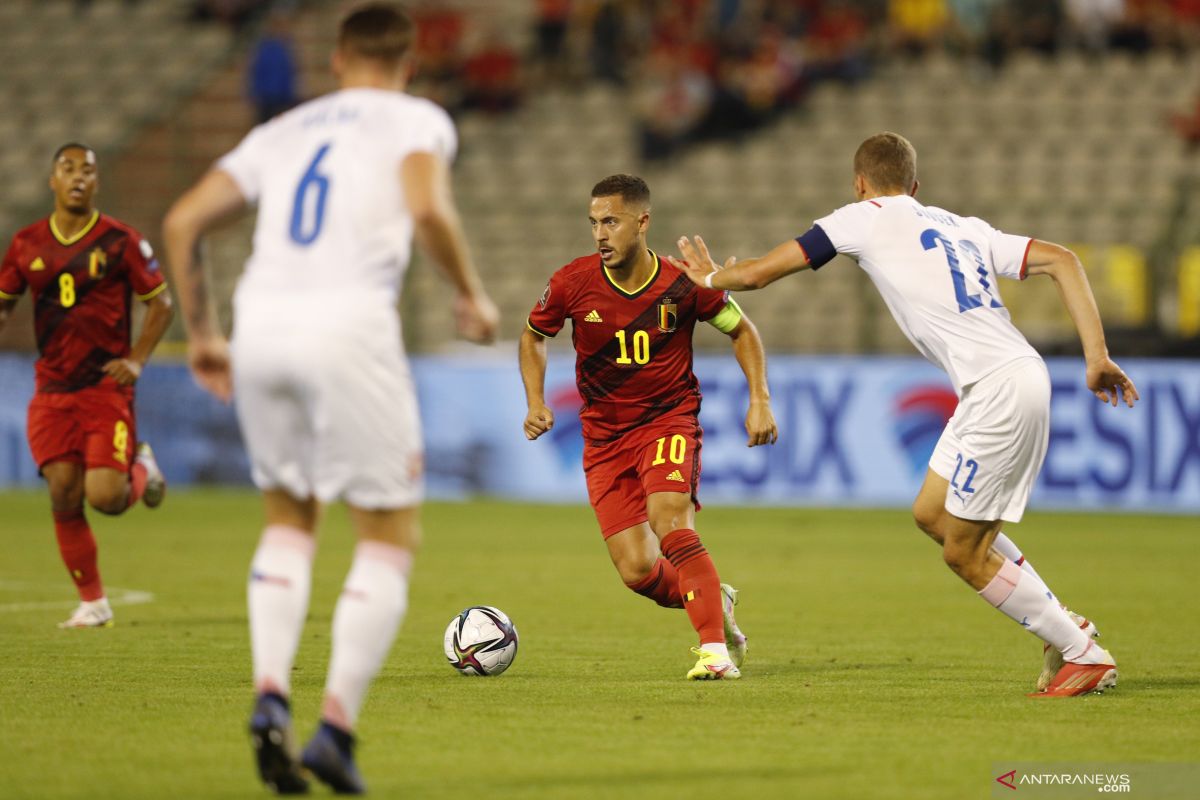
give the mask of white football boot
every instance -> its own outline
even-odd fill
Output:
[[[149,508],[157,508],[163,501],[166,490],[166,484],[165,479],[157,463],[152,450],[148,442],[140,442],[136,449],[135,461],[144,465],[147,472],[147,478],[141,501]]]
[[[102,597],[94,601],[82,601],[69,619],[58,624],[59,629],[110,627],[114,624],[113,620],[114,616],[109,603],[106,598]]]
[[[734,616],[734,609],[738,601],[738,591],[728,584],[721,584],[723,619],[725,642],[732,661],[736,667],[740,668],[743,664],[747,648],[747,637],[740,631]]]

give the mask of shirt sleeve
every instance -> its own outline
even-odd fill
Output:
[[[1033,238],[1004,233],[989,226],[989,237],[988,241],[993,267],[998,276],[1016,280],[1025,280],[1026,274],[1028,252],[1033,240]]]
[[[432,102],[422,105],[422,109],[415,119],[407,117],[402,125],[405,135],[400,139],[398,157],[399,161],[413,153],[420,152],[432,153],[442,158],[448,163],[452,163],[455,157],[458,143],[455,127],[447,112]]]
[[[702,321],[707,321],[719,314],[729,301],[729,291],[697,287],[697,320]]]
[[[257,202],[262,188],[261,161],[258,154],[263,138],[263,126],[258,126],[251,130],[234,149],[216,161],[215,167],[231,175],[248,204]]]
[[[20,296],[26,289],[26,279],[19,269],[18,260],[18,243],[15,237],[8,249],[0,266],[0,300],[13,300]]]
[[[532,331],[547,338],[555,336],[564,326],[567,314],[564,282],[559,273],[555,273],[547,284],[544,291],[528,317],[527,324]]]
[[[817,220],[814,224],[814,228],[819,228],[836,252],[857,259],[861,258],[878,215],[879,207],[868,201],[843,206],[827,216]],[[806,250],[811,262],[819,254],[810,253]],[[805,247],[804,237],[799,237],[800,245]]]
[[[130,283],[138,300],[148,301],[166,289],[166,283],[160,269],[159,263],[150,244],[136,233],[132,233],[127,241],[124,258]]]

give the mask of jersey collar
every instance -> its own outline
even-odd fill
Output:
[[[660,271],[660,262],[658,257],[653,250],[648,250],[654,260],[654,267],[651,274],[644,284],[632,291],[628,291],[616,283],[611,276],[608,269],[602,264],[602,271],[606,281],[611,287],[625,297],[630,298],[636,298],[642,294],[655,282],[659,275]]]
[[[73,236],[68,238],[63,236],[59,231],[55,223],[53,213],[49,217],[49,227],[54,237],[60,245],[67,246],[71,245],[82,239],[86,234],[90,232],[97,222],[100,214],[99,210],[94,210],[91,218],[85,226]]]

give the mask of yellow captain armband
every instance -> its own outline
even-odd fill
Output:
[[[713,317],[706,321],[715,328],[723,333],[728,334],[734,330],[743,318],[744,313],[736,301],[730,298],[722,309]]]

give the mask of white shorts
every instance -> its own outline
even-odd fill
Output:
[[[1046,454],[1049,433],[1050,381],[1044,362],[1039,358],[1026,357],[1015,360],[966,387],[955,412],[944,429],[929,463],[931,469],[949,482],[945,504],[946,510],[959,518],[981,521],[1020,521]]]
[[[314,497],[322,502],[341,500],[365,510],[414,507],[423,498],[423,450],[415,392],[392,312],[393,323],[381,326],[359,325],[335,333],[324,325],[302,331],[294,326],[274,326],[265,321],[247,324],[239,321],[232,348],[236,411],[250,459],[254,481],[260,489],[281,489],[296,498]]]

